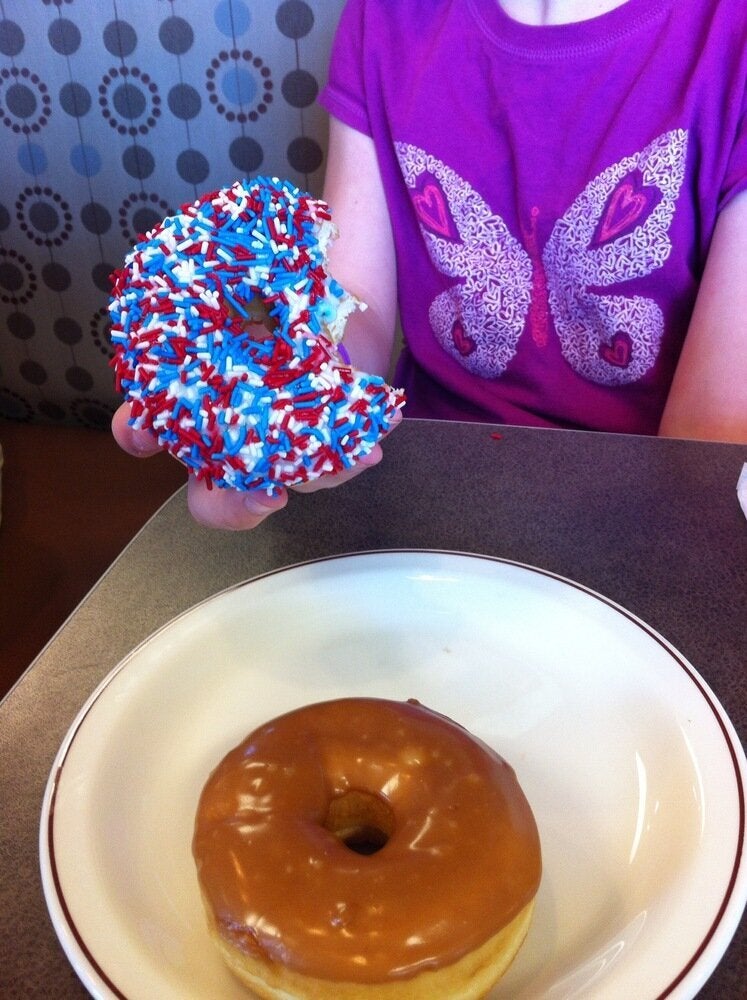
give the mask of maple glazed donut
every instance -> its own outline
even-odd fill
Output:
[[[220,762],[203,788],[197,809],[192,848],[211,935],[230,969],[261,998],[352,1000],[371,996],[383,1000],[464,1000],[484,996],[511,963],[528,929],[541,874],[540,842],[533,814],[510,765],[456,723],[414,701],[398,702],[372,698],[346,698],[298,708],[258,728]]]
[[[152,229],[125,258],[124,267],[114,272],[109,310],[117,387],[131,404],[131,424],[154,431],[160,445],[182,461],[191,473],[211,485],[272,492],[348,468],[371,451],[390,427],[405,398],[379,377],[353,370],[340,343],[348,315],[362,305],[326,272],[327,249],[337,234],[327,204],[278,179],[257,178],[205,195]]]

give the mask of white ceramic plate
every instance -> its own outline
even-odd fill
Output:
[[[94,996],[179,1000],[247,997],[224,969],[207,935],[189,847],[198,793],[214,764],[255,725],[299,704],[346,695],[415,698],[461,722],[512,762],[535,812],[543,845],[544,874],[526,946],[491,997],[535,1000],[592,996],[597,1000],[692,998],[710,975],[736,929],[747,895],[744,801],[747,765],[734,729],[704,680],[658,633],[597,593],[538,569],[495,559],[442,552],[396,551],[336,557],[274,572],[231,589],[186,612],[133,651],[95,691],[70,729],[54,764],[43,804],[40,839],[44,892],[57,935],[82,981]]]

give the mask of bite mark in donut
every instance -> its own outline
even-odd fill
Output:
[[[272,492],[351,467],[387,433],[405,397],[379,377],[354,370],[340,352],[345,322],[352,311],[363,306],[326,272],[327,249],[337,233],[327,204],[276,178],[257,178],[208,194],[164,220],[133,248],[112,278],[111,319],[117,387],[131,404],[131,424],[154,431],[161,446],[183,462],[194,476],[221,487]]]

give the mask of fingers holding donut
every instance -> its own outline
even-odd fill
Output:
[[[206,527],[234,531],[249,530],[258,526],[271,514],[284,508],[288,500],[287,492],[282,490],[272,496],[262,491],[245,492],[234,489],[210,489],[205,481],[189,476],[187,488],[188,508],[193,518],[200,524]]]
[[[377,444],[370,452],[358,459],[354,465],[337,473],[327,474],[306,483],[299,484],[291,488],[293,492],[304,493],[311,493],[340,486],[356,477],[363,472],[379,463],[383,456],[381,446]]]
[[[131,407],[129,403],[122,403],[115,412],[111,425],[112,433],[118,445],[126,452],[136,457],[148,457],[159,452],[161,448],[154,433],[147,429],[138,429],[131,423]]]
[[[334,474],[326,474],[314,480],[291,487],[293,492],[304,493],[312,493],[322,489],[337,487],[351,480],[367,470],[374,467],[380,463],[384,456],[381,443],[377,443],[370,451],[360,456],[352,466]],[[403,418],[400,411],[393,415],[389,428],[381,437],[382,441],[392,433],[401,422]]]
[[[190,470],[190,507],[200,522],[230,527],[251,526],[285,504],[288,488],[307,490],[343,483],[380,460],[379,442],[399,421],[405,395],[377,376],[353,369],[340,342],[348,315],[366,307],[341,287],[326,271],[328,247],[337,234],[326,204],[275,178],[256,178],[204,196],[149,232],[114,273],[110,306],[116,382],[130,406],[114,416],[113,435],[127,452],[146,456],[163,447]]]
[[[307,483],[297,485],[273,495],[260,491],[249,492],[232,489],[210,489],[205,481],[189,477],[187,492],[189,510],[196,521],[206,527],[237,531],[253,529],[263,522],[269,515],[283,509],[288,503],[289,493],[311,493],[343,485],[379,463],[384,455],[380,445],[376,445],[372,451],[357,461],[355,465],[338,473],[324,475]]]
[[[272,496],[263,491],[242,491],[234,489],[211,489],[204,480],[189,476],[187,490],[188,509],[195,520],[205,527],[235,531],[250,530],[260,525],[270,514],[280,511],[288,504],[288,494],[285,489]],[[122,404],[115,413],[112,423],[112,433],[119,446],[130,455],[146,459],[162,450],[154,434],[148,430],[138,430],[130,424],[130,404]],[[384,454],[378,443],[369,453],[358,460],[355,465],[336,474],[327,474],[309,482],[292,487],[293,492],[310,493],[343,485],[368,469],[378,465]]]
[[[344,485],[365,471],[378,465],[384,456],[382,446],[378,444],[349,468],[335,474],[327,474],[303,484],[298,484],[271,496],[261,490],[248,492],[231,489],[211,489],[205,481],[189,477],[187,491],[188,507],[193,518],[205,527],[234,531],[250,530],[259,526],[268,516],[285,508],[289,499],[289,493],[311,493]],[[402,416],[398,413],[388,434],[401,422]]]

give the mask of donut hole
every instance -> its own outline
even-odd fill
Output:
[[[268,332],[274,332],[279,324],[276,318],[270,315],[269,309],[266,303],[262,299],[255,295],[251,299],[246,305],[246,310],[249,316],[245,322],[263,327]]]
[[[388,803],[377,795],[369,792],[358,790],[350,790],[330,800],[323,826],[351,850],[362,855],[373,855],[384,847],[394,831],[394,815]]]
[[[271,315],[268,307],[264,300],[257,295],[253,295],[250,299],[243,301],[243,307],[246,315],[241,314],[237,309],[230,305],[226,307],[231,316],[239,320],[242,326],[254,340],[264,340],[274,333],[279,324],[277,319]]]

